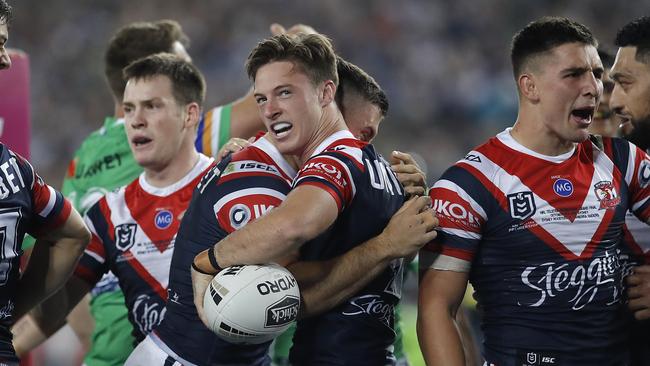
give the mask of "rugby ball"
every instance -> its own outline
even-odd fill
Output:
[[[285,331],[297,318],[300,305],[300,295],[297,282],[291,273],[283,267],[273,263],[262,265],[244,265],[228,267],[219,272],[211,282],[204,296],[204,310],[208,323],[208,327],[222,339],[235,344],[260,344],[271,340]]]

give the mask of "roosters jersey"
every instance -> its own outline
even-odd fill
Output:
[[[229,234],[260,217],[273,208],[279,206],[289,192],[292,178],[297,174],[272,144],[262,137],[251,146],[226,158],[206,174],[197,188],[180,227],[171,264],[168,302],[165,319],[150,337],[162,350],[184,365],[268,365],[270,361],[267,352],[269,343],[247,346],[234,345],[221,340],[200,321],[193,302],[193,292],[189,269],[196,255],[209,248]]]
[[[329,193],[337,204],[340,213],[334,224],[324,233],[301,247],[301,260],[326,260],[341,255],[380,233],[393,215],[402,206],[404,199],[403,188],[386,162],[375,151],[372,145],[356,140],[349,131],[340,131],[326,139],[302,168],[293,183],[294,187],[308,185],[317,187]],[[290,355],[292,365],[387,365],[396,362],[391,349],[395,338],[394,325],[394,309],[401,295],[402,279],[402,260],[396,260],[362,290],[337,307],[321,315],[299,321]]]
[[[61,194],[46,184],[35,172],[31,164],[0,143],[0,235],[2,254],[0,258],[0,361],[17,362],[12,344],[12,335],[9,329],[13,323],[14,298],[17,291],[31,291],[27,288],[17,288],[17,284],[20,277],[19,269],[23,238],[27,232],[37,238],[50,230],[60,227],[67,219],[71,210],[71,205],[65,200]]]
[[[500,365],[622,365],[626,362],[624,310],[621,299],[621,267],[618,254],[623,223],[629,208],[643,221],[650,219],[650,188],[639,174],[650,159],[644,152],[623,140],[604,138],[601,144],[589,139],[577,145],[573,151],[554,157],[540,155],[518,144],[506,130],[473,151],[445,172],[430,192],[441,226],[438,237],[421,251],[420,264],[442,270],[468,271],[478,304],[483,313],[482,327],[485,334],[485,357],[488,363]]]
[[[106,195],[88,210],[85,221],[92,234],[92,239],[75,271],[75,275],[86,281],[92,288],[109,269],[115,274],[125,295],[125,300],[129,313],[129,319],[133,325],[135,338],[139,342],[163,319],[169,273],[169,266],[180,221],[189,203],[192,193],[204,172],[211,166],[213,159],[200,155],[199,160],[189,173],[179,181],[165,188],[156,188],[147,183],[143,174],[130,184]]]

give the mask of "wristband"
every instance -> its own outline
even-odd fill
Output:
[[[201,269],[193,262],[191,265],[192,268],[196,271],[202,274],[207,275],[214,275],[214,273],[209,273]]]
[[[217,273],[224,269],[218,264],[215,254],[214,248],[212,247],[208,249],[208,258],[212,266]]]

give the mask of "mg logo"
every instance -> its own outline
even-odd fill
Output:
[[[529,218],[535,214],[536,208],[532,192],[528,191],[524,192],[520,192],[507,195],[509,203],[511,217],[516,219],[525,220]]]
[[[168,228],[171,224],[173,220],[173,214],[168,210],[160,210],[155,216],[154,220],[155,226],[159,229],[164,229]]]
[[[569,180],[560,178],[562,179],[557,179],[553,184],[553,189],[556,194],[562,197],[568,197],[572,195],[573,191],[573,186],[571,182]]]

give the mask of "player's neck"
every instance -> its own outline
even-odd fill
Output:
[[[151,185],[158,188],[163,188],[171,185],[177,182],[186,176],[194,167],[198,163],[200,154],[196,150],[192,143],[191,146],[182,148],[174,157],[172,160],[163,166],[159,167],[145,167],[144,172],[146,181]]]
[[[520,144],[529,149],[537,153],[548,156],[558,156],[566,153],[570,151],[575,147],[576,143],[568,140],[564,140],[551,131],[544,128],[544,123],[540,121],[536,121],[524,119],[520,115],[510,131],[512,138]]]
[[[303,165],[312,155],[323,141],[333,134],[339,131],[346,130],[347,127],[343,118],[337,107],[327,108],[320,122],[320,126],[310,140],[303,152],[299,157],[300,165]]]

